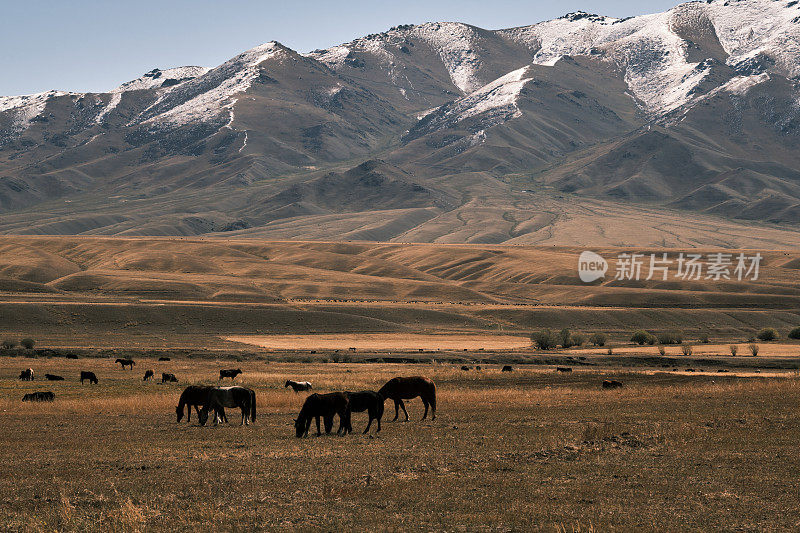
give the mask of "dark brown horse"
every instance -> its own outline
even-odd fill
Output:
[[[397,377],[388,381],[378,392],[384,399],[393,399],[396,413],[393,421],[397,420],[399,413],[401,407],[408,422],[409,418],[403,400],[409,400],[419,396],[422,400],[425,410],[422,420],[426,419],[430,406],[432,414],[432,419],[435,420],[436,416],[436,387],[433,381],[425,377],[417,376],[411,377]]]
[[[219,420],[223,420],[227,423],[227,419],[224,415],[224,407],[239,407],[241,411],[241,425],[249,425],[250,421],[255,422],[256,418],[256,399],[255,392],[251,389],[239,386],[231,387],[213,387],[208,391],[205,405],[198,415],[201,426],[207,422],[209,410],[214,410],[214,425],[216,426]]]
[[[308,435],[312,419],[316,418],[317,436],[321,436],[320,418],[324,419],[326,435],[330,433],[332,429],[334,415],[339,415],[340,423],[337,434],[353,432],[350,422],[351,412],[349,394],[342,392],[335,392],[326,394],[313,394],[307,397],[295,423],[296,434],[298,438]]]
[[[191,408],[194,407],[199,419],[200,417],[200,409],[204,407],[208,401],[209,390],[214,387],[192,385],[185,388],[180,397],[179,402],[176,408],[177,422],[182,420],[184,413],[184,406],[186,406],[187,422],[191,420]],[[224,409],[221,415],[226,422],[227,420],[224,415]]]
[[[370,428],[373,420],[377,420],[377,432],[381,432],[381,420],[384,410],[384,399],[380,394],[374,391],[365,390],[358,392],[347,392],[350,402],[350,406],[351,412],[360,412],[367,411],[369,416],[368,424],[363,433],[366,434]]]
[[[134,360],[130,359],[123,358],[119,358],[114,361],[116,362],[114,363],[120,363],[123,370],[124,370],[126,366],[129,366],[132,371],[134,365],[136,364]]]

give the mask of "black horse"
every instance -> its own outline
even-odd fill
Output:
[[[179,402],[176,408],[177,422],[181,421],[184,415],[184,406],[186,406],[187,421],[191,421],[191,409],[194,405],[199,420],[200,416],[200,409],[207,405],[209,390],[214,387],[206,386],[190,385],[184,389],[179,399]],[[220,416],[227,422],[223,409]]]
[[[214,426],[220,420],[228,421],[224,416],[224,407],[239,407],[241,411],[241,425],[249,425],[250,420],[255,423],[256,417],[256,399],[255,392],[251,389],[239,386],[232,387],[213,387],[208,391],[207,400],[204,407],[199,413],[200,424],[203,425],[207,422],[209,410],[214,409]]]
[[[381,432],[381,420],[384,410],[384,399],[378,392],[366,390],[358,392],[347,392],[350,402],[350,406],[351,412],[360,412],[367,411],[369,415],[369,421],[363,433],[366,434],[370,428],[373,420],[377,420],[377,432]]]
[[[412,399],[418,396],[422,399],[425,409],[422,419],[426,419],[430,406],[432,413],[432,419],[435,420],[436,416],[436,387],[433,381],[425,377],[417,376],[411,377],[397,377],[388,381],[378,392],[385,399],[391,399],[394,401],[396,414],[393,420],[397,420],[399,413],[399,408],[402,408],[407,422],[409,418],[403,400],[407,400]]]
[[[349,395],[343,391],[325,394],[313,394],[307,397],[295,423],[296,434],[298,438],[308,435],[312,419],[316,417],[317,435],[321,436],[320,423],[320,418],[324,419],[326,435],[330,433],[332,429],[334,415],[338,415],[341,422],[336,434],[353,432],[350,422],[351,411]]]
[[[114,363],[120,363],[123,370],[124,370],[126,366],[129,366],[132,371],[134,365],[136,364],[134,360],[130,359],[123,358],[119,358],[114,361],[116,362]]]

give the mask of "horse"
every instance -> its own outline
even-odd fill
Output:
[[[34,371],[32,368],[28,368],[20,373],[19,378],[20,380],[25,381],[33,381],[35,376],[34,375]]]
[[[147,369],[144,375],[143,380],[143,381],[147,381],[149,379],[154,377],[154,370],[150,369],[148,371]]]
[[[45,378],[46,380],[55,381],[63,381],[64,379],[62,376],[50,374],[45,374]]]
[[[396,414],[393,421],[396,421],[399,415],[399,408],[403,408],[402,409],[408,422],[409,418],[403,400],[408,400],[419,396],[424,404],[425,410],[422,420],[426,419],[428,414],[429,405],[432,411],[432,420],[436,419],[436,387],[434,382],[426,377],[415,376],[413,377],[399,377],[393,378],[386,383],[378,392],[384,399],[390,398],[394,401]]]
[[[177,384],[178,380],[174,374],[168,373],[162,373],[162,384],[166,382],[173,382]]]
[[[136,364],[134,360],[130,359],[127,359],[119,358],[115,360],[115,363],[117,363],[121,364],[122,369],[124,370],[126,366],[129,366],[132,371],[134,365]]]
[[[80,381],[82,385],[84,381],[84,380],[88,380],[92,384],[98,384],[98,380],[96,376],[93,372],[87,371],[81,371],[80,374]]]
[[[190,385],[184,389],[179,399],[179,402],[176,408],[177,422],[182,420],[184,413],[184,406],[186,406],[187,422],[191,420],[191,409],[194,405],[199,420],[200,416],[200,409],[206,405],[208,400],[208,394],[213,387],[205,386]],[[228,422],[223,409],[220,414],[222,419]]]
[[[249,425],[248,416],[254,423],[256,419],[256,399],[255,392],[251,389],[245,387],[235,386],[233,387],[212,387],[208,392],[207,397],[207,401],[203,408],[199,413],[200,424],[204,426],[208,418],[208,413],[210,409],[214,408],[214,426],[221,420],[220,413],[223,412],[224,407],[240,407],[242,417],[240,425]]]
[[[604,380],[602,383],[602,388],[607,389],[612,389],[619,388],[623,387],[623,383],[619,381],[615,380]]]
[[[309,390],[313,388],[311,383],[307,381],[299,382],[293,381],[288,379],[285,384],[285,388],[290,387],[294,390],[295,394],[300,391],[305,391]]]
[[[468,371],[472,368],[468,367],[470,366],[465,365],[461,366],[461,370],[464,371]]]
[[[335,393],[321,394],[316,393],[307,397],[295,422],[296,437],[300,438],[308,435],[312,419],[316,418],[317,436],[321,436],[320,423],[320,417],[324,419],[326,435],[330,433],[332,429],[334,415],[339,415],[340,423],[337,434],[353,432],[350,422],[351,413],[350,400],[348,394],[344,392],[333,392]]]
[[[165,361],[169,361],[172,360],[168,357],[162,356],[163,357],[159,357],[158,361],[161,362]]]
[[[52,391],[40,391],[38,392],[29,393],[24,395],[22,401],[25,402],[34,401],[38,402],[47,401],[51,402],[54,401],[55,395]]]
[[[510,365],[506,365],[502,367],[502,372],[511,372],[513,371],[513,367]]]
[[[557,367],[556,370],[558,372],[564,373],[568,373],[572,372],[572,368],[570,367]]]
[[[223,378],[228,377],[232,379],[233,380],[235,380],[236,376],[243,373],[241,369],[229,369],[227,370],[220,370],[220,374],[219,381],[223,380]]]
[[[366,434],[369,430],[374,419],[377,420],[377,432],[381,432],[381,420],[384,410],[384,399],[380,394],[374,391],[366,390],[358,392],[347,392],[350,402],[350,408],[351,412],[359,412],[368,411],[369,417],[368,424],[363,433]]]

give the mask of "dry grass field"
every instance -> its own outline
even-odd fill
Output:
[[[466,372],[444,364],[293,364],[258,361],[233,363],[244,371],[240,381],[258,392],[258,418],[253,426],[224,425],[204,427],[175,421],[174,407],[182,387],[191,382],[215,382],[219,369],[232,366],[231,361],[174,359],[168,362],[140,359],[134,372],[121,370],[111,359],[81,359],[0,357],[0,450],[0,522],[4,531],[147,531],[344,530],[423,531],[796,530],[800,525],[800,463],[796,460],[800,432],[800,379],[796,372],[771,373],[770,377],[736,372],[695,374],[599,367],[577,368],[569,374],[556,373],[553,367],[519,367],[507,374],[494,365]],[[292,420],[305,396],[281,388],[285,378],[311,379],[317,391],[376,388],[393,375],[425,374],[438,382],[438,419],[421,422],[420,400],[409,401],[410,423],[393,422],[390,401],[380,435],[363,436],[366,414],[354,414],[354,435],[294,438]],[[143,383],[141,377],[147,368],[176,373],[179,384]],[[57,393],[54,404],[22,404],[23,393],[47,389]],[[76,380],[80,369],[95,370],[101,383],[81,386]],[[626,383],[622,390],[602,390],[599,383],[609,377]],[[28,365],[40,378],[31,383],[14,379]],[[45,372],[63,374],[65,382],[42,381]]]

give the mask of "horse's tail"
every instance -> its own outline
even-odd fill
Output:
[[[256,397],[255,392],[251,389],[249,392],[250,396],[251,408],[251,421],[254,422],[256,421]]]
[[[431,380],[431,387],[430,394],[429,403],[432,408],[433,413],[435,416],[436,408],[436,387],[435,383]]]

